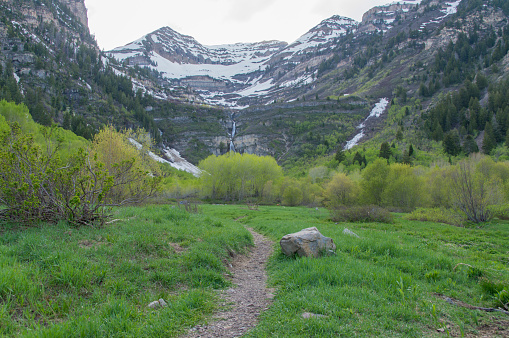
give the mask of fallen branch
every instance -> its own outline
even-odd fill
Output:
[[[504,309],[491,308],[487,308],[475,306],[456,300],[454,300],[451,298],[444,295],[438,294],[436,295],[443,299],[449,304],[458,306],[474,310],[478,310],[488,312],[500,312],[509,315],[509,311],[503,310]]]
[[[122,219],[116,219],[112,220],[104,223],[107,225],[115,223],[121,221],[126,221]]]
[[[458,263],[453,269],[454,272],[458,266],[462,265],[467,266],[473,269],[474,268],[470,265],[465,263]]]

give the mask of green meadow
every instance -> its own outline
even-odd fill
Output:
[[[243,205],[201,205],[196,213],[189,213],[172,205],[120,208],[113,213],[115,221],[100,228],[72,228],[63,223],[29,228],[2,225],[0,232],[0,335],[26,337],[177,337],[194,325],[207,320],[218,306],[217,290],[230,287],[225,266],[233,253],[245,253],[252,244],[251,236],[244,226],[249,226],[273,240],[275,251],[268,263],[269,286],[276,288],[274,303],[261,316],[258,326],[247,337],[373,337],[417,337],[476,336],[489,332],[494,336],[507,336],[509,323],[509,315],[475,310],[448,303],[445,297],[475,306],[497,308],[509,302],[509,222],[495,220],[478,227],[457,227],[446,224],[406,220],[403,214],[394,214],[394,223],[333,223],[326,209],[277,207],[260,207],[254,211]],[[284,257],[277,242],[283,235],[315,225],[324,235],[333,238],[337,246],[336,255],[314,259]],[[161,298],[168,302],[168,307],[151,309],[146,305]],[[306,311],[326,317],[301,318]],[[360,238],[342,234],[345,227],[357,234]]]

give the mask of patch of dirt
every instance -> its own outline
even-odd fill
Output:
[[[240,337],[256,326],[258,317],[262,311],[266,310],[271,303],[273,298],[273,290],[267,288],[266,283],[267,277],[265,269],[268,257],[272,254],[273,248],[273,244],[270,240],[248,228],[254,238],[254,247],[248,256],[242,255],[237,255],[231,263],[230,270],[232,275],[231,280],[233,287],[222,292],[221,295],[222,301],[220,310],[215,315],[207,324],[199,325],[191,329],[185,337],[190,338]]]
[[[176,243],[171,243],[170,241],[169,245],[175,250],[175,253],[179,254],[185,252],[186,250],[187,249],[180,246],[180,245]]]
[[[491,322],[484,322],[475,328],[475,333],[469,332],[464,333],[464,337],[479,338],[509,337],[509,320],[498,318],[498,315],[494,315]],[[483,311],[484,308],[477,307],[458,300],[453,299],[441,294],[435,294],[435,296],[444,300],[450,304],[462,307],[467,308],[473,311]],[[455,323],[450,322],[441,329],[436,331],[446,334],[449,330],[449,336],[454,337],[462,337],[461,332]],[[445,329],[446,326],[447,331]]]
[[[105,244],[105,243],[93,240],[83,240],[79,242],[78,245],[80,248],[89,249],[93,249],[97,250],[98,247]]]

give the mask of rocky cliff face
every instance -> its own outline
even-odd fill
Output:
[[[67,6],[71,11],[80,21],[84,26],[88,27],[88,22],[87,9],[85,5],[85,0],[57,0],[61,3]]]

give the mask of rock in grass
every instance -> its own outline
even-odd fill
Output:
[[[148,306],[148,308],[155,309],[159,308],[160,307],[166,307],[167,305],[167,304],[163,299],[159,299],[158,301],[151,302]]]
[[[326,254],[334,253],[336,247],[332,239],[324,236],[320,233],[316,227],[304,229],[296,233],[285,235],[280,241],[281,248],[283,253],[288,256],[292,256],[295,254],[302,257],[318,257],[325,253]]]
[[[346,228],[343,230],[343,234],[349,235],[355,237],[360,238],[357,234]]]

